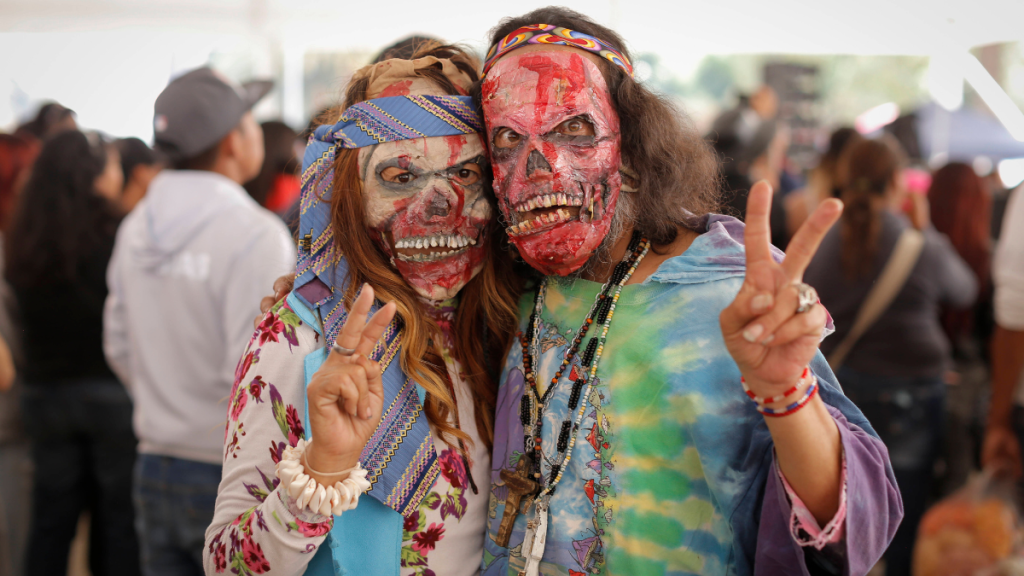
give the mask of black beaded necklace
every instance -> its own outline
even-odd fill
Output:
[[[615,268],[610,278],[603,286],[544,394],[539,393],[537,385],[538,366],[534,362],[539,356],[539,327],[547,286],[547,277],[538,289],[526,334],[520,332],[525,378],[528,385],[520,403],[520,418],[525,430],[524,443],[525,454],[531,454],[532,474],[538,484],[544,486],[537,499],[554,492],[565,466],[569,462],[584,408],[577,409],[580,399],[587,397],[593,383],[617,300],[622,289],[649,250],[649,240],[634,232],[624,258]],[[579,351],[582,342],[595,320],[602,328],[602,332],[591,337],[581,357],[581,365],[590,371],[574,380],[568,403],[568,410],[558,435],[556,446],[557,451],[546,483],[541,478],[543,413],[561,377]]]

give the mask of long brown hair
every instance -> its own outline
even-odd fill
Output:
[[[935,173],[928,193],[931,222],[938,231],[947,235],[952,245],[974,273],[978,281],[980,295],[984,298],[987,293],[991,260],[991,240],[990,234],[992,201],[981,178],[977,176],[972,167],[966,164],[954,162],[946,165]],[[973,324],[973,310],[944,309],[942,313],[943,327],[954,343],[971,329]]]
[[[903,162],[902,155],[895,143],[879,140],[862,140],[849,147],[841,161],[840,174],[844,185],[841,197],[845,205],[842,217],[842,244],[841,263],[848,278],[853,279],[861,278],[870,273],[877,252],[881,223],[881,213],[884,208],[881,200],[894,182]]]
[[[400,361],[403,371],[425,389],[424,413],[443,439],[451,445],[470,440],[465,433],[451,424],[457,417],[455,401],[450,392],[450,378],[440,351],[440,327],[426,312],[418,294],[389,263],[388,257],[373,241],[364,227],[351,224],[366,221],[363,187],[358,168],[358,149],[345,149],[337,153],[332,201],[332,225],[337,246],[348,262],[346,304],[350,306],[360,285],[370,283],[379,301],[395,300],[402,323],[402,343]],[[489,449],[493,442],[493,417],[500,364],[517,328],[517,303],[521,290],[519,278],[514,272],[508,247],[495,220],[484,233],[488,252],[483,269],[460,291],[460,301],[455,318],[453,355],[460,364],[474,399],[477,430]],[[458,47],[433,44],[422,48],[413,58],[429,56],[449,59],[461,70],[475,79],[478,75],[476,61]],[[351,83],[346,92],[344,108],[366,100],[369,77]],[[459,94],[458,89],[438,70],[427,68],[416,72],[450,94]]]
[[[962,163],[949,163],[935,173],[928,193],[931,221],[937,230],[947,235],[956,250],[974,272],[981,287],[987,283],[990,261],[991,198],[985,189],[984,184],[969,165]]]
[[[718,164],[714,153],[686,116],[667,99],[650,91],[617,66],[602,59],[599,66],[605,79],[620,121],[621,151],[622,164],[633,171],[625,180],[636,180],[637,193],[622,193],[619,201],[630,203],[634,217],[631,225],[650,239],[655,246],[665,246],[675,241],[680,227],[693,228],[693,217],[716,211],[720,201]],[[613,46],[628,58],[632,59],[622,38],[612,30],[594,22],[583,14],[562,7],[545,7],[514,18],[506,18],[490,31],[491,46],[513,31],[524,26],[542,23],[566,28],[596,37]],[[473,92],[479,103],[480,87],[478,82]]]

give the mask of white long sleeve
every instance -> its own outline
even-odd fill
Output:
[[[333,518],[299,511],[294,500],[278,484],[276,464],[286,446],[294,446],[305,434],[300,411],[304,409],[304,357],[320,347],[318,334],[306,325],[282,302],[269,313],[253,337],[235,371],[235,383],[229,400],[224,448],[223,472],[213,521],[207,530],[204,563],[206,575],[219,573],[301,575],[333,524]]]

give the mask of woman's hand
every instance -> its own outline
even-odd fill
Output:
[[[816,353],[827,318],[826,310],[818,303],[805,312],[798,313],[798,283],[823,238],[842,213],[842,203],[832,198],[822,202],[800,227],[789,244],[784,262],[777,264],[771,255],[769,218],[772,190],[763,180],[754,185],[748,196],[745,234],[746,256],[746,274],[744,282],[736,298],[720,315],[720,324],[727,347],[752,391],[762,397],[773,396],[783,393],[798,381],[802,372]]]
[[[339,472],[355,466],[366,443],[377,427],[382,413],[383,395],[380,365],[367,358],[396,314],[396,305],[392,301],[378,311],[366,322],[374,298],[372,287],[365,285],[355,301],[337,340],[338,347],[356,350],[351,356],[331,351],[326,360],[313,377],[307,389],[310,425],[313,442],[307,448],[306,459],[309,467],[325,474]],[[307,473],[322,484],[331,485],[307,469]]]
[[[264,317],[276,303],[289,294],[293,287],[296,274],[288,274],[278,278],[273,285],[273,296],[267,296],[261,299],[260,306],[261,314],[254,319],[254,328],[258,329]]]

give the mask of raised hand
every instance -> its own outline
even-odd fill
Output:
[[[783,262],[777,264],[771,256],[769,219],[772,191],[767,182],[761,181],[754,185],[748,196],[745,235],[746,257],[746,274],[744,282],[734,301],[720,314],[720,323],[727,348],[753,392],[762,397],[780,394],[796,383],[817,350],[827,316],[823,307],[818,303],[805,312],[798,313],[798,284],[822,239],[842,213],[842,203],[832,198],[821,203],[794,235]]]
[[[344,470],[355,466],[366,443],[377,427],[382,413],[383,395],[380,365],[367,358],[396,314],[396,305],[392,301],[380,309],[367,321],[374,297],[372,288],[365,284],[353,305],[337,339],[337,345],[356,352],[347,355],[334,351],[329,352],[328,358],[314,375],[307,389],[312,444],[308,447],[306,458],[310,468],[327,474]],[[317,475],[307,470],[318,481]]]

